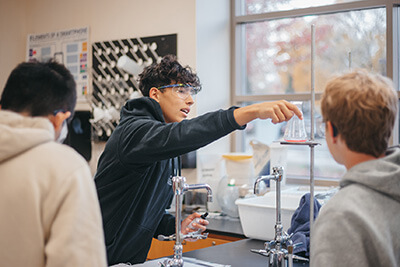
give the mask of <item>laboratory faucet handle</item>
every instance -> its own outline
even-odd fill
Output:
[[[303,242],[299,242],[292,245],[293,246],[293,250],[297,248],[298,247],[302,246],[303,244]]]
[[[169,236],[165,236],[160,234],[161,235],[158,235],[157,239],[160,241],[169,241],[176,240],[176,236],[177,235],[173,234]]]
[[[187,186],[186,182],[186,178],[182,176],[173,176],[172,179],[172,187],[175,194],[176,195],[181,195],[185,191]]]
[[[278,175],[283,175],[284,168],[281,166],[274,166],[276,167],[272,167],[273,174]]]
[[[206,233],[202,234],[200,229],[197,231],[187,233],[189,234],[183,235],[183,239],[192,239],[196,240],[205,239],[208,237],[208,233]]]
[[[299,256],[294,254],[294,250],[297,246],[301,246],[302,244],[302,242],[300,242],[293,245],[288,246],[288,258],[290,262],[290,259],[293,263],[293,259],[302,261],[309,262],[309,259],[304,257]]]
[[[293,245],[293,241],[291,240],[291,236],[292,237],[294,233],[289,234],[285,231],[284,231],[281,237],[282,243],[286,244],[287,246],[292,245]]]
[[[270,255],[270,251],[269,250],[261,249],[250,249],[251,252],[255,253],[268,257]]]
[[[163,261],[165,262],[159,262],[159,266],[164,267],[182,267],[184,263],[183,264],[183,259],[174,259],[176,258],[168,259],[168,258]]]
[[[276,240],[272,240],[268,242],[263,243],[265,244],[264,245],[266,251],[270,251],[270,250],[274,249],[277,243]]]

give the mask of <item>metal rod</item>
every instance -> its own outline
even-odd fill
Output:
[[[314,141],[314,119],[315,97],[315,26],[313,23],[311,26],[311,141]],[[311,241],[311,236],[313,220],[314,216],[314,146],[310,146],[310,219],[309,217],[310,223],[310,239]]]
[[[315,97],[315,26],[313,23],[311,26],[311,136],[310,141],[314,141],[314,117]]]
[[[311,146],[310,149],[310,237],[311,239],[311,235],[314,218],[314,146]]]
[[[281,175],[279,172],[279,170],[277,170],[275,174],[277,179],[276,180],[276,203],[277,207],[276,212],[276,223],[280,225],[281,223]]]
[[[176,222],[175,226],[176,232],[176,240],[175,244],[177,245],[181,245],[181,212],[176,212],[175,214],[176,218]],[[181,211],[182,209],[182,192],[177,193],[179,194],[175,194],[175,199],[176,209],[177,211]]]
[[[348,54],[349,68],[350,71],[352,68],[352,58],[351,51],[349,51]]]

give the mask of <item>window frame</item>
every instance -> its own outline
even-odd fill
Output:
[[[399,62],[400,53],[399,49],[400,13],[400,0],[364,0],[320,6],[288,10],[245,15],[238,14],[244,10],[244,0],[231,0],[230,6],[231,22],[231,45],[230,49],[231,59],[230,79],[231,87],[230,101],[232,105],[240,106],[246,102],[269,101],[284,99],[290,101],[307,101],[311,100],[311,89],[309,93],[281,94],[243,95],[239,93],[245,85],[241,74],[247,70],[244,62],[242,62],[245,47],[243,43],[245,41],[244,32],[241,26],[250,23],[300,17],[311,15],[322,15],[378,8],[386,8],[386,36],[387,40],[386,45],[386,64],[387,76],[393,80],[400,100],[399,83]],[[244,151],[244,145],[241,138],[239,138],[240,133],[233,133],[231,139],[231,151]],[[399,120],[397,117],[390,145],[395,145],[399,144]],[[330,185],[333,183],[322,179],[318,179],[318,183],[322,185]],[[323,92],[315,92],[315,101],[319,101]],[[307,181],[299,181],[296,178],[296,183],[307,183]]]

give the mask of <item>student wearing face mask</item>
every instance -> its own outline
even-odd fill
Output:
[[[245,124],[255,119],[270,119],[274,124],[289,120],[295,114],[302,118],[301,113],[295,105],[283,100],[279,101],[259,103],[239,108],[235,107],[225,110],[214,111],[189,120],[188,115],[195,100],[195,96],[201,89],[198,76],[188,67],[183,67],[174,56],[168,55],[159,62],[146,67],[140,75],[139,87],[144,97],[129,100],[122,109],[120,123],[111,136],[99,161],[95,179],[102,212],[108,259],[108,264],[125,263],[139,263],[145,261],[153,238],[160,234],[169,235],[175,232],[175,218],[166,211],[172,200],[173,192],[170,181],[171,177],[180,173],[179,156],[204,146],[236,130],[245,129]],[[182,221],[182,233],[199,230],[204,231],[208,223],[204,218],[193,224],[195,229],[190,230],[187,225],[202,215],[194,213]]]
[[[0,218],[0,252],[1,266],[94,266],[107,266],[100,210],[94,183],[86,161],[70,147],[60,144],[67,135],[67,121],[73,114],[76,102],[76,87],[72,74],[62,65],[51,61],[46,63],[32,62],[21,63],[10,74],[0,99]]]

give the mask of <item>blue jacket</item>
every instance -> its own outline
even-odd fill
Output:
[[[129,262],[133,264],[144,262],[153,238],[160,234],[169,235],[175,232],[175,218],[165,211],[169,206],[173,197],[173,192],[169,180],[174,174],[174,169],[178,168],[174,158],[204,146],[224,136],[237,129],[244,129],[236,123],[233,114],[233,108],[208,113],[190,120],[184,120],[178,123],[165,123],[160,105],[154,99],[143,97],[133,100],[129,100],[122,109],[120,123],[116,128],[107,143],[104,151],[99,160],[95,180],[102,213],[108,261],[109,265]]]

